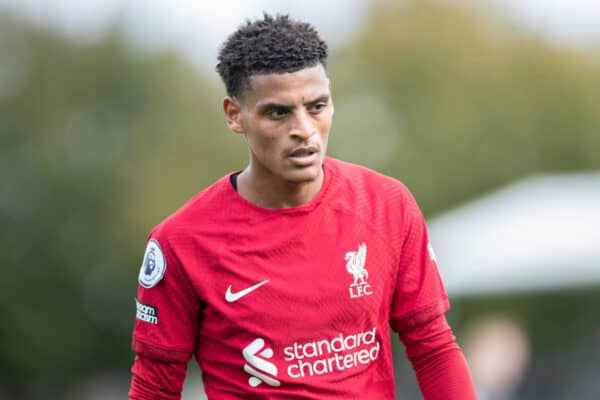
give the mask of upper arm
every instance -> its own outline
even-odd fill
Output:
[[[404,225],[400,256],[390,317],[390,323],[393,329],[398,332],[408,329],[433,319],[447,311],[450,305],[438,270],[437,263],[430,244],[426,224],[423,216],[412,196],[407,192],[404,202],[403,225]]]
[[[184,268],[183,263],[171,243],[157,232],[153,232],[150,237],[140,272],[138,289],[136,301],[136,317],[133,332],[133,350],[138,354],[159,360],[174,362],[189,362],[194,350],[199,320],[200,304],[193,287]]]

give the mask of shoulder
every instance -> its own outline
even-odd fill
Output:
[[[373,232],[384,238],[396,249],[400,249],[406,233],[422,217],[419,208],[410,191],[402,182],[395,178],[383,174],[366,167],[328,158],[328,165],[336,182],[335,194],[330,197],[330,206],[335,208],[346,216],[348,220],[359,220]]]
[[[399,202],[414,201],[409,189],[402,182],[395,178],[383,174],[367,167],[331,158],[327,158],[327,167],[333,172],[337,187],[345,194],[353,194],[362,199],[379,202],[383,201],[388,202]]]

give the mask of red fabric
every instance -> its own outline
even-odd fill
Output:
[[[425,400],[473,400],[477,399],[466,362],[451,330],[443,315],[407,331],[400,333],[400,338],[406,348],[406,353],[415,370],[419,384]],[[133,377],[129,396],[129,400],[180,400],[187,367],[186,363],[164,362],[138,355],[132,368]]]
[[[405,194],[406,199],[403,205],[402,224],[403,228],[397,279],[390,316],[390,324],[397,333],[422,324],[435,318],[449,310],[450,306],[446,292],[439,274],[437,264],[429,239],[425,221],[417,204],[408,190]]]
[[[180,400],[187,368],[187,363],[165,362],[150,358],[141,355],[137,355],[131,370],[133,374],[129,395],[129,400]]]
[[[442,315],[427,322],[399,334],[401,341],[405,344],[407,357],[411,362],[416,373],[417,379],[425,400],[473,400],[477,399],[468,366],[448,324],[445,317]]]
[[[362,167],[327,158],[324,165],[325,179],[320,194],[302,206],[279,209],[261,208],[242,198],[233,188],[227,175],[197,195],[153,230],[149,237],[156,246],[154,257],[164,260],[164,275],[156,280],[147,274],[146,260],[139,274],[151,283],[139,286],[133,348],[139,356],[170,363],[187,362],[194,353],[200,366],[205,390],[209,398],[223,400],[258,397],[273,398],[388,400],[395,396],[389,325],[398,332],[407,332],[443,314],[450,307],[429,242],[424,219],[412,195],[402,183]],[[154,385],[164,382],[138,373],[133,383]],[[232,293],[243,295],[232,300]]]
[[[136,318],[134,327],[132,345],[134,351],[139,354],[159,360],[175,362],[188,362],[192,356],[196,339],[199,313],[201,305],[190,282],[186,271],[168,241],[161,241],[160,245],[165,259],[166,270],[163,278],[154,287],[146,288],[139,286],[137,300],[146,305],[153,307],[156,311],[156,325]]]
[[[139,354],[143,354],[148,356],[154,359],[166,362],[185,363],[189,361],[190,357],[189,353],[184,351],[180,351],[169,349],[162,349],[153,344],[148,344],[134,337],[132,341],[132,348],[135,353]]]

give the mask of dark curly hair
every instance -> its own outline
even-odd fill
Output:
[[[245,90],[252,75],[273,73],[294,72],[308,67],[312,67],[320,63],[325,67],[327,59],[328,50],[327,45],[320,37],[316,29],[310,24],[292,19],[287,15],[278,15],[274,17],[265,13],[263,19],[252,22],[248,20],[229,36],[220,49],[216,68],[226,87],[227,94],[232,97],[238,97]]]

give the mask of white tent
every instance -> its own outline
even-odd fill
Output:
[[[448,293],[454,296],[463,296],[497,294],[513,291],[566,288],[581,285],[600,285],[600,173],[563,173],[530,177],[475,200],[432,219],[428,222],[430,237]]]

